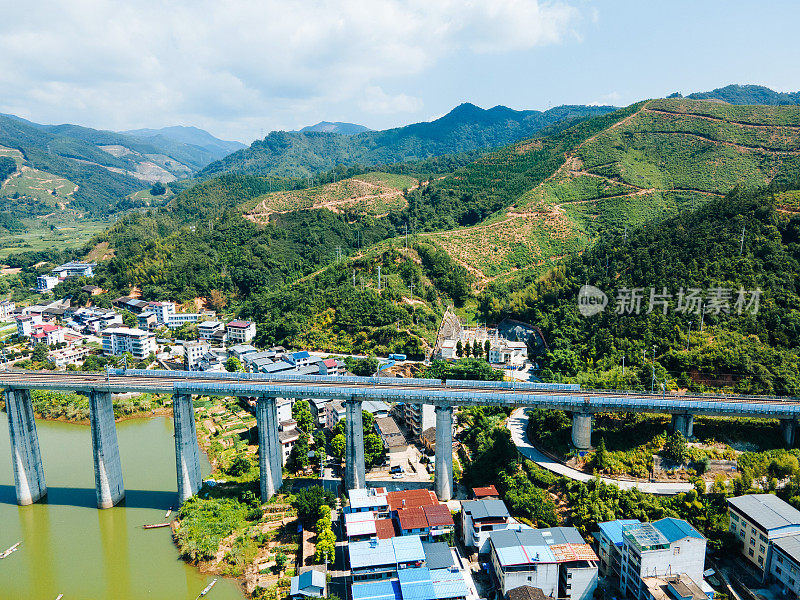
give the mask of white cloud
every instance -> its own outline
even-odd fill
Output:
[[[359,107],[368,113],[379,114],[388,114],[418,112],[422,107],[423,103],[421,99],[404,94],[388,95],[380,86],[371,86],[364,90],[364,94],[359,103]]]
[[[166,3],[155,0],[138,0],[122,3],[111,0],[39,0],[33,3],[9,2],[0,25],[0,52],[4,63],[0,75],[0,110],[47,122],[76,122],[116,129],[178,123],[199,125],[226,137],[253,138],[261,128],[292,127],[335,115],[326,113],[335,105],[352,104],[374,115],[420,111],[423,102],[412,95],[385,93],[387,81],[420,75],[446,57],[466,53],[503,53],[556,43],[572,32],[579,15],[576,9],[566,3],[525,0],[315,0],[304,2],[269,0],[177,0]]]

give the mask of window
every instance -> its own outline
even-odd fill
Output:
[[[764,535],[763,534],[759,534],[759,539],[763,542],[767,543],[768,542],[768,538]]]
[[[750,541],[750,545],[754,546],[755,544],[755,538],[752,538],[751,536]]]
[[[779,554],[778,554],[777,558],[777,562],[782,564],[783,562],[783,556]]]
[[[758,559],[758,563],[763,566],[764,560],[763,556],[759,556]]]
[[[788,583],[791,585],[794,585],[795,581],[793,578],[789,577],[788,579]]]
[[[754,556],[754,552],[752,548],[748,551],[750,557]]]
[[[760,545],[760,549],[759,551],[763,554],[765,551],[765,547],[764,545]]]
[[[734,521],[739,521],[739,517],[734,513],[731,513],[730,516],[731,520]]]
[[[781,569],[777,567],[775,568],[775,572],[777,575],[781,575],[782,573]]]
[[[673,554],[675,555],[679,555],[680,553],[680,547],[678,546],[673,549]]]

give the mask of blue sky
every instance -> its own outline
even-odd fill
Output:
[[[800,3],[791,2],[580,0],[541,2],[531,0],[309,0],[301,3],[278,0],[173,0],[136,0],[123,4],[109,0],[41,0],[7,6],[0,27],[0,50],[5,62],[0,74],[0,110],[45,123],[69,122],[116,130],[178,124],[199,126],[220,137],[248,142],[273,129],[293,129],[322,120],[341,120],[382,128],[435,118],[465,100],[487,108],[499,104],[519,109],[543,109],[561,104],[628,104],[643,98],[708,90],[731,83],[757,83],[782,91],[800,91],[800,63],[795,30],[800,17]]]

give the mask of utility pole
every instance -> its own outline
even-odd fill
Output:
[[[655,375],[654,371],[655,363],[656,351],[656,347],[657,346],[653,345],[653,360],[651,364],[652,371],[651,388],[651,393],[655,392],[654,391]]]
[[[701,333],[703,330],[704,315],[705,309],[705,304],[703,304],[702,307],[701,312],[700,331]]]
[[[353,271],[353,286],[355,290],[356,288],[356,273],[354,269]]]
[[[622,375],[624,379],[625,371],[625,355],[623,355],[622,360]]]
[[[690,321],[687,333],[687,338],[686,349],[688,352],[689,346],[689,336],[691,331],[692,321]]]
[[[381,289],[381,267],[379,264],[377,268],[378,270],[378,291],[382,290]]]
[[[341,246],[337,246],[336,249],[337,257],[336,261],[337,263],[341,261],[342,255],[342,250]]]
[[[413,300],[413,292],[414,286],[413,281],[410,285],[411,300]]]
[[[405,228],[405,248],[407,251],[408,247],[408,223],[406,223]]]

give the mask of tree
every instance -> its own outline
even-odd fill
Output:
[[[382,440],[376,433],[370,433],[369,435],[365,435],[364,440],[364,450],[365,462],[367,466],[373,466],[379,462],[383,455],[384,449]]]
[[[346,446],[346,439],[344,434],[340,433],[332,437],[330,445],[333,455],[340,459],[344,457]]]
[[[312,486],[295,493],[292,505],[297,511],[299,519],[308,527],[315,523],[320,514],[320,508],[324,505],[331,506],[336,502],[336,497],[334,493],[319,486]]]
[[[308,454],[310,449],[309,446],[307,434],[300,432],[300,435],[293,447],[289,458],[289,462],[295,470],[299,470],[304,469],[311,463]]]
[[[138,320],[136,316],[132,313],[130,311],[122,310],[121,314],[124,326],[131,328],[138,328]]]
[[[610,465],[610,458],[605,443],[604,438],[601,438],[594,457],[594,464],[596,469],[600,472],[606,471]]]
[[[482,358],[483,356],[483,349],[481,345],[476,338],[473,343],[473,348],[472,352],[474,357],[478,358]]]
[[[243,453],[239,453],[232,461],[227,470],[228,474],[234,477],[239,477],[249,473],[252,467],[252,463],[248,457]]]
[[[34,347],[31,359],[36,362],[43,362],[47,360],[49,352],[47,345],[43,343],[37,343]]]
[[[310,408],[309,402],[305,400],[297,400],[292,406],[292,417],[297,422],[299,429],[307,435],[311,433],[314,428],[314,420]]]
[[[352,359],[348,360],[348,368],[354,375],[361,376],[372,376],[377,372],[379,364],[376,358],[372,357],[361,359]]]
[[[166,194],[166,188],[162,182],[158,181],[151,186],[150,193],[153,196],[158,196]]]
[[[489,361],[490,357],[491,345],[490,341],[487,339],[484,343],[484,355],[486,360]]]
[[[287,561],[287,556],[281,551],[279,551],[275,558],[276,566],[280,573],[283,569]]]
[[[458,358],[460,358],[464,356],[464,348],[461,340],[458,340],[456,346],[456,354]]]
[[[226,371],[231,372],[243,372],[244,368],[238,358],[233,355],[226,360],[225,365]]]
[[[667,459],[672,461],[677,464],[681,464],[685,463],[689,456],[688,444],[686,439],[680,431],[676,431],[668,437],[661,452]]]
[[[471,355],[472,351],[472,347],[469,341],[467,341],[464,345],[464,353],[465,357],[469,357]]]
[[[330,527],[317,533],[317,541],[315,549],[315,561],[319,563],[324,562],[331,562],[334,560],[336,536],[335,535]]]

